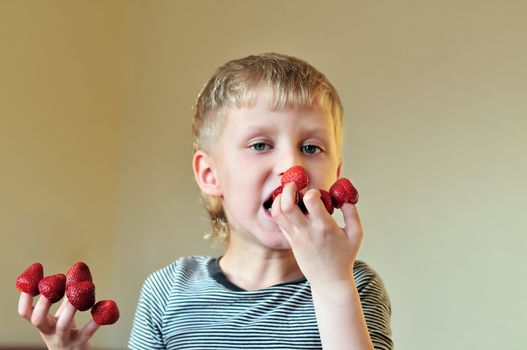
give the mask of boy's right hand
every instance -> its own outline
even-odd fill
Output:
[[[92,319],[80,329],[76,328],[74,317],[76,310],[71,304],[66,297],[57,311],[54,316],[49,315],[49,311],[52,304],[47,298],[41,295],[33,308],[33,298],[30,294],[22,292],[19,299],[18,310],[19,315],[24,318],[37,328],[48,349],[67,349],[72,350],[91,349],[88,343],[89,340],[100,326]]]

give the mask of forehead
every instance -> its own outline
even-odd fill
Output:
[[[265,94],[259,94],[249,103],[238,106],[227,108],[225,112],[225,116],[224,129],[235,132],[243,132],[273,130],[279,130],[291,132],[300,132],[317,131],[321,133],[325,133],[329,136],[334,136],[333,130],[334,126],[332,115],[328,109],[317,105],[319,104],[295,106],[277,107],[272,98]]]

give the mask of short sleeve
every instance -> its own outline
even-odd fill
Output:
[[[354,275],[369,333],[375,349],[384,350],[389,350],[393,349],[393,342],[391,338],[391,304],[383,282],[380,276],[371,268],[367,264],[358,261],[355,265],[354,270]]]
[[[130,337],[128,345],[129,349],[166,349],[162,337],[162,321],[166,299],[162,297],[162,293],[156,288],[155,277],[154,273],[145,281],[142,287],[137,307]]]

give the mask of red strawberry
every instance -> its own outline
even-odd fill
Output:
[[[331,214],[333,214],[334,209],[331,198],[330,193],[324,190],[319,190],[321,194],[321,199],[325,207],[331,216]],[[308,214],[308,210],[303,201],[303,194],[299,192],[297,194],[297,204],[302,212],[304,214]]]
[[[333,215],[334,209],[332,202],[331,196],[328,191],[327,191],[320,189],[321,199],[328,212],[331,216],[332,213]]]
[[[304,202],[303,201],[303,194],[299,192],[297,194],[297,204],[300,209],[304,215],[309,213],[306,207]]]
[[[306,171],[303,167],[299,166],[293,166],[284,173],[281,178],[281,183],[284,187],[284,185],[290,182],[294,182],[296,186],[297,191],[299,191],[306,187],[309,182],[309,177]]]
[[[283,186],[279,186],[273,191],[272,196],[272,202],[274,202],[274,201],[278,195],[282,194],[283,190]],[[296,203],[298,203],[299,199],[298,197],[300,193],[298,192],[297,191],[296,198]]]
[[[83,262],[76,262],[66,273],[66,287],[73,283],[78,282],[89,281],[93,281],[91,273],[88,266]]]
[[[38,286],[39,282],[43,277],[43,268],[42,264],[38,263],[34,263],[25,270],[16,280],[16,286],[19,291],[27,293],[35,296],[39,294],[39,290]]]
[[[91,312],[93,318],[96,323],[100,325],[109,325],[114,323],[118,320],[120,315],[119,310],[115,301],[111,300],[101,300],[92,307]]]
[[[283,186],[280,186],[278,187],[273,191],[272,196],[272,200],[274,203],[274,199],[275,200],[277,196],[281,194],[283,190]]]
[[[63,274],[58,274],[54,275],[48,276],[39,281],[38,288],[41,294],[47,298],[52,303],[59,301],[64,296],[65,292],[66,280],[66,276]]]
[[[332,185],[329,191],[332,199],[333,204],[335,208],[341,208],[344,203],[357,204],[359,195],[357,189],[353,185],[349,179],[345,178],[340,178]]]
[[[66,293],[67,297],[70,302],[77,310],[81,311],[85,311],[89,309],[94,305],[95,301],[95,285],[90,281],[84,281],[80,282],[74,282],[66,286]]]
[[[354,205],[358,203],[359,198],[359,194],[357,189],[352,185],[352,191],[349,202]]]

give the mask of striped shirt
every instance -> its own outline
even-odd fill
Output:
[[[231,283],[220,270],[217,257],[193,256],[182,258],[151,274],[143,284],[128,345],[130,349],[192,349],[196,350],[257,349],[322,349],[309,283],[305,278],[253,291],[246,291]],[[391,311],[390,303],[382,281],[376,272],[363,262],[356,261],[354,267],[354,276],[371,338],[376,349],[392,349],[390,321]]]

